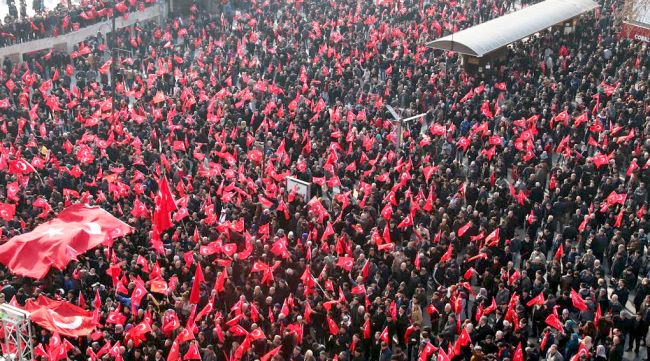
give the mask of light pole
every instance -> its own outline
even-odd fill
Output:
[[[397,137],[397,148],[399,152],[401,146],[402,136],[403,131],[402,130],[402,126],[408,122],[424,117],[428,113],[423,113],[413,116],[406,118],[401,118],[390,105],[386,105],[386,107],[393,117],[394,119],[393,123],[397,123],[398,136]]]

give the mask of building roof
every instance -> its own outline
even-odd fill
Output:
[[[646,27],[650,27],[650,4],[646,1],[638,0],[633,3],[632,8],[632,14],[628,20],[629,22]]]
[[[509,44],[594,9],[600,5],[591,0],[547,0],[542,2],[464,30],[429,42],[427,46],[439,49],[455,51],[464,54],[480,57]]]

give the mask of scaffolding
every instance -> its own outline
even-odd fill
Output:
[[[30,319],[30,313],[26,311],[5,303],[0,305],[0,321],[2,322],[4,333],[4,343],[2,349],[2,353],[5,359],[20,361],[30,361],[34,359],[32,340],[32,329]]]

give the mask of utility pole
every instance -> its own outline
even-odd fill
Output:
[[[418,119],[423,117],[428,113],[422,113],[411,117],[405,118],[401,118],[390,105],[386,105],[386,107],[393,117],[394,119],[393,123],[397,123],[397,132],[398,130],[397,139],[397,145],[398,153],[401,146],[402,139],[403,135],[403,125],[410,121]]]

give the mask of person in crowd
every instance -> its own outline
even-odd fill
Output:
[[[647,252],[650,108],[648,48],[619,36],[617,22],[622,3],[600,0],[598,10],[578,18],[572,32],[545,31],[507,47],[507,56],[478,74],[465,71],[460,53],[426,48],[427,42],[533,3],[506,1],[271,1],[224,2],[214,14],[192,3],[189,18],[168,18],[162,25],[145,21],[117,31],[109,44],[102,36],[89,37],[67,54],[55,52],[18,64],[4,58],[0,75],[0,237],[3,242],[30,230],[76,202],[100,206],[133,227],[133,233],[80,255],[63,270],[52,269],[42,280],[23,278],[0,266],[1,296],[18,307],[42,294],[79,305],[96,315],[96,332],[58,345],[56,334],[40,327],[32,340],[44,361],[51,346],[61,360],[280,360],[623,360],[626,346],[647,359],[649,308]],[[58,27],[63,19],[46,24],[46,17],[21,30],[11,21],[7,33],[23,42]],[[159,206],[165,178],[174,204],[168,230],[156,229]],[[404,117],[425,112],[422,119],[397,128],[385,106],[393,106]],[[85,14],[116,6],[98,3],[77,9]],[[71,8],[58,14],[85,27]],[[292,178],[308,183],[310,187],[294,187]],[[111,57],[112,47],[129,50]]]

